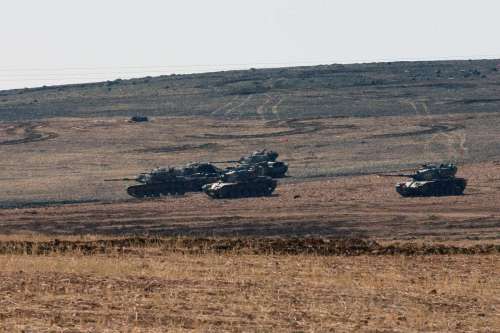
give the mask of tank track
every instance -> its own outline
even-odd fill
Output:
[[[131,196],[138,198],[153,197],[158,197],[164,195],[184,195],[186,191],[184,184],[180,183],[176,184],[149,184],[137,185],[131,186],[127,188],[127,193]]]
[[[127,193],[131,196],[138,198],[153,197],[172,195],[183,195],[187,192],[201,192],[203,185],[217,181],[218,177],[183,177],[179,179],[169,182],[164,182],[145,184],[131,186],[127,188]]]

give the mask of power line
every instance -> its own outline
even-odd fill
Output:
[[[138,66],[99,66],[77,67],[48,68],[0,68],[0,71],[10,72],[13,71],[25,72],[34,71],[74,71],[97,70],[101,70],[114,69],[118,70],[123,69],[149,69],[153,70],[158,69],[166,69],[199,68],[203,68],[210,67],[208,68],[229,67],[241,67],[264,66],[294,65],[324,63],[333,63],[330,61],[299,61],[295,62],[268,62],[246,63],[218,64],[200,64],[178,65],[160,65]]]
[[[451,60],[484,59],[500,59],[500,54],[477,54],[473,55],[466,55],[444,56],[431,57],[409,58],[401,58],[397,59],[391,58],[353,59],[346,60],[336,59],[311,60],[299,61],[262,62],[246,63],[212,64],[197,64],[175,65],[147,65],[139,66],[135,65],[119,66],[95,66],[73,67],[59,67],[45,68],[41,67],[29,68],[0,68],[0,72],[14,72],[63,71],[77,71],[100,70],[110,70],[137,69],[141,70],[178,69],[203,68],[245,67],[268,66],[296,66],[310,64],[330,64],[339,63],[343,64],[354,63],[383,62],[416,61],[428,61]]]
[[[31,86],[54,85],[84,83],[89,83],[113,80],[120,78],[125,80],[139,78],[147,76],[154,76],[175,74],[173,69],[182,70],[176,74],[191,74],[230,70],[242,70],[257,67],[263,68],[276,67],[288,67],[309,65],[330,64],[368,63],[385,62],[416,61],[442,61],[453,60],[486,59],[492,60],[499,59],[500,55],[477,55],[473,56],[451,56],[435,58],[421,59],[375,59],[356,61],[351,59],[350,61],[308,61],[286,62],[273,62],[221,64],[168,65],[148,66],[103,66],[48,68],[30,68],[26,69],[0,68],[0,82],[23,82],[23,86]]]

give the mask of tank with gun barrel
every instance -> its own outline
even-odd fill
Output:
[[[256,151],[246,156],[242,156],[239,160],[234,160],[211,162],[212,163],[237,163],[237,166],[229,167],[225,171],[229,171],[248,170],[252,169],[256,171],[259,176],[267,176],[273,178],[281,178],[285,177],[288,167],[287,163],[281,161],[277,161],[279,154],[274,151],[268,151],[265,149],[260,151]]]
[[[458,169],[455,164],[450,163],[446,164],[425,164],[413,174],[387,174],[381,176],[398,177],[408,177],[413,179],[409,181],[396,184],[396,190],[402,197],[433,196],[442,196],[459,195],[463,194],[467,184],[467,179],[455,177]]]
[[[157,197],[163,195],[182,195],[188,192],[198,192],[202,190],[203,185],[217,181],[223,171],[209,163],[191,163],[182,168],[156,168],[146,173],[142,173],[134,178],[110,179],[106,181],[135,181],[142,184],[129,186],[126,191],[131,196],[139,198],[150,197]]]
[[[209,196],[216,199],[268,196],[274,191],[277,185],[277,181],[267,176],[259,176],[255,169],[250,169],[246,170],[233,170],[224,174],[219,181],[212,184],[203,185],[203,191]]]

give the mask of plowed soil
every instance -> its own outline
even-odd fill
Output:
[[[0,256],[0,330],[8,332],[172,332],[256,332],[299,331],[372,332],[376,331],[397,332],[468,332],[472,331],[495,332],[500,326],[498,314],[500,286],[498,280],[500,255],[410,256],[368,256],[346,257],[211,254],[193,255],[174,253],[155,254],[143,251],[136,254],[97,256],[65,255],[37,256]]]

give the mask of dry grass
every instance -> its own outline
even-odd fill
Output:
[[[250,331],[263,332],[286,331],[422,331],[496,331],[500,329],[499,306],[500,283],[498,279],[500,260],[499,255],[477,256],[448,256],[406,257],[400,256],[356,257],[220,255],[212,254],[199,255],[167,254],[158,255],[146,249],[142,253],[125,256],[81,256],[77,254],[35,257],[31,256],[0,256],[1,285],[0,315],[1,329],[10,332],[102,332],[121,331],[128,332],[201,331]]]

